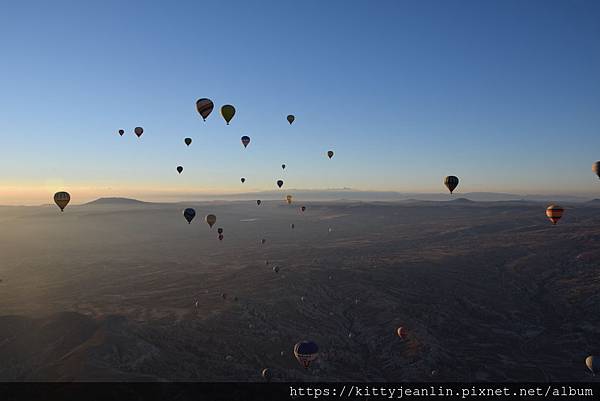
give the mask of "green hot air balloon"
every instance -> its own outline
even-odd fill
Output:
[[[230,105],[225,105],[221,107],[221,114],[228,126],[234,116],[236,111],[235,110],[234,106]]]
[[[202,98],[197,100],[196,105],[196,109],[203,119],[204,122],[206,119],[211,113],[214,107],[214,106],[213,102],[209,99],[205,98]]]
[[[454,176],[446,176],[444,182],[445,186],[449,189],[450,193],[452,194],[454,190],[458,185],[459,184],[459,180],[458,177]]]

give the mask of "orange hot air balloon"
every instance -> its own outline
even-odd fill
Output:
[[[556,225],[558,221],[562,216],[564,212],[563,208],[557,205],[550,205],[546,210],[546,214],[553,224],[554,225]]]
[[[290,204],[292,203],[292,195],[287,195],[286,198],[287,203]]]

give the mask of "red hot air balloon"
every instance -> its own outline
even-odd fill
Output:
[[[558,221],[562,216],[565,210],[561,207],[556,205],[550,205],[546,210],[546,214],[553,224],[554,225],[556,225]]]

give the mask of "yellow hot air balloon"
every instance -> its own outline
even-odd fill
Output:
[[[54,194],[54,200],[58,207],[63,211],[70,201],[70,194],[66,192],[61,191]]]
[[[205,218],[206,221],[212,229],[212,226],[215,224],[217,219],[215,215],[213,214],[208,214]]]
[[[290,204],[292,203],[292,197],[291,195],[287,195],[286,198],[287,203]]]
[[[230,105],[225,105],[221,107],[221,113],[222,117],[226,120],[227,126],[234,116],[236,111],[235,110],[234,106]]]

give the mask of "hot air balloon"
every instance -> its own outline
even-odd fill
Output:
[[[546,210],[546,214],[553,224],[554,225],[556,225],[559,219],[562,217],[564,210],[563,208],[557,205],[550,205]]]
[[[119,129],[118,132],[120,136],[123,136],[125,132],[123,129]]]
[[[138,139],[142,135],[144,131],[142,127],[135,127],[134,132],[137,135]]]
[[[243,183],[247,180],[243,177],[241,179],[242,184]]]
[[[303,212],[306,210],[306,206],[301,206],[300,210]]]
[[[250,137],[248,136],[242,136],[241,139],[242,145],[243,143],[244,148],[246,148],[250,142]]]
[[[281,166],[284,171],[286,167],[286,164],[282,164]]]
[[[405,339],[407,334],[405,329],[403,327],[399,327],[396,331],[396,334],[403,340]]]
[[[261,239],[261,244],[265,244],[266,243],[266,239],[262,238],[264,239]]]
[[[218,237],[219,240],[222,241],[224,237],[223,234],[219,234]]]
[[[286,198],[287,203],[290,204],[292,203],[292,195],[287,195]]]
[[[458,177],[454,176],[446,176],[444,182],[445,185],[449,190],[452,195],[454,189],[456,188],[459,182],[459,181]]]
[[[260,206],[262,202],[260,201],[262,200],[257,200],[256,202],[258,206]]]
[[[222,299],[226,299],[227,298],[227,294],[226,293],[222,293],[221,295]]]
[[[280,269],[279,266],[275,265],[277,266],[275,266],[272,268],[273,272],[278,273]]]
[[[330,151],[327,152],[327,155],[331,160],[332,156],[333,158],[334,152],[330,150]]]
[[[280,189],[282,187],[284,183],[283,180],[279,180],[277,181],[277,185]]]
[[[264,368],[261,373],[263,378],[268,382],[271,381],[272,376],[271,372],[268,368]]]
[[[187,146],[188,146],[192,143],[192,139],[188,137],[189,138],[185,138],[184,141]]]
[[[299,363],[307,369],[313,361],[317,359],[318,355],[318,347],[316,343],[312,341],[302,341],[294,345],[294,354]]]
[[[294,122],[295,118],[295,116],[293,115],[288,115],[287,117],[287,121],[288,121],[290,125]]]
[[[200,98],[202,99],[197,100],[196,105],[197,110],[202,117],[204,121],[205,121],[212,111],[214,107],[214,106],[213,102],[209,99],[205,98]]]
[[[191,223],[191,222],[194,218],[196,214],[195,210],[192,208],[186,208],[183,213],[184,217],[187,221],[190,225]]]
[[[234,106],[230,105],[225,105],[221,107],[221,114],[223,118],[224,118],[227,124],[228,126],[230,121],[231,121],[235,114],[235,110]]]
[[[223,232],[223,228],[218,228],[217,230],[218,234],[222,234]]]
[[[592,171],[600,178],[600,161],[598,161],[594,163],[592,167]]]
[[[183,167],[181,166],[179,166],[176,168],[179,174],[181,174],[183,170]]]
[[[600,372],[600,359],[594,356],[589,356],[585,359],[585,363],[587,367],[594,375]]]
[[[207,216],[206,214],[205,220],[211,228],[215,223],[217,219],[215,215],[213,214],[208,214]]]
[[[295,224],[293,222],[291,225],[291,229],[294,229],[295,228]]]
[[[60,192],[55,193],[54,197],[54,201],[61,210],[61,211],[65,211],[64,210],[70,201],[70,194],[62,191]]]

